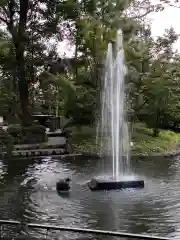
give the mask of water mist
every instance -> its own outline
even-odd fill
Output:
[[[123,40],[122,31],[118,29],[116,41],[117,42],[108,44],[108,48],[105,66],[101,99],[101,118],[99,123],[98,136],[100,144],[101,153],[106,155],[112,159],[113,179],[118,180],[120,176],[128,174],[129,170],[129,162],[130,140],[127,121],[126,117],[127,103],[126,105],[127,100],[125,92],[125,77],[127,70],[125,64],[125,60],[123,46]]]

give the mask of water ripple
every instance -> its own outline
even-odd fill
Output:
[[[145,180],[145,188],[138,190],[131,189],[120,191],[98,192],[91,192],[87,187],[87,181],[95,175],[98,176],[97,160],[88,161],[88,165],[83,161],[72,162],[46,159],[42,162],[38,162],[30,163],[22,175],[19,167],[15,168],[12,175],[8,175],[4,165],[0,164],[0,172],[2,172],[2,184],[0,184],[0,211],[2,218],[14,218],[32,222],[38,222],[58,225],[59,224],[77,227],[90,227],[98,229],[127,231],[137,233],[146,233],[172,237],[170,239],[176,239],[180,238],[180,230],[179,226],[180,218],[180,205],[179,201],[180,191],[179,185],[180,175],[180,162],[178,157],[174,159],[154,159],[132,162],[133,168],[136,176]],[[72,189],[69,195],[58,196],[55,186],[58,179],[67,176],[73,176]],[[58,239],[73,239],[72,234],[66,233],[59,235],[59,233],[54,233],[54,237]],[[84,239],[96,239],[98,238],[87,235]],[[83,239],[81,235],[77,234],[73,237],[77,239]],[[42,230],[37,233],[42,235]],[[99,167],[102,164],[98,163]],[[99,173],[102,173],[100,168]]]

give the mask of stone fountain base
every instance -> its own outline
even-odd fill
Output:
[[[135,180],[125,181],[105,180],[95,179],[93,178],[88,184],[89,187],[91,191],[106,190],[114,190],[130,188],[144,188],[144,181],[142,180]]]

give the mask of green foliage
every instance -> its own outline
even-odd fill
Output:
[[[179,60],[180,55],[176,52],[173,51],[173,43],[177,40],[178,36],[172,28],[165,31],[164,36],[160,37],[155,41],[150,36],[150,30],[147,37],[147,29],[143,29],[144,39],[139,39],[139,41],[131,42],[127,47],[127,58],[128,62],[130,83],[129,84],[132,109],[134,113],[134,122],[137,118],[146,122],[147,126],[154,129],[154,136],[159,135],[159,129],[164,127],[173,129],[174,126],[178,127],[180,119],[178,114],[179,110],[179,97],[180,92],[179,83],[180,79],[179,74],[180,67]]]
[[[180,107],[180,54],[174,51],[173,45],[179,37],[172,28],[166,30],[163,36],[153,39],[151,35],[151,27],[146,17],[150,12],[163,10],[165,1],[156,4],[148,0],[133,0],[127,1],[111,0],[85,0],[79,1],[71,0],[59,1],[49,0],[40,2],[32,0],[14,1],[1,0],[0,5],[0,21],[6,28],[0,31],[0,115],[5,115],[8,123],[16,123],[21,117],[21,124],[25,126],[31,123],[31,112],[41,112],[47,114],[63,115],[71,120],[72,124],[81,125],[94,123],[95,110],[100,102],[99,95],[102,85],[101,79],[108,43],[115,39],[117,29],[122,28],[124,35],[124,46],[128,70],[127,83],[130,102],[130,112],[134,122],[138,120],[144,121],[148,127],[153,129],[155,136],[159,134],[159,129],[168,128],[178,130],[180,121],[179,111]],[[60,57],[58,53],[58,41],[67,40],[74,48],[74,54],[72,58]],[[19,128],[17,126],[9,130],[16,138],[25,139],[20,141],[27,142],[28,135],[32,139],[30,128]],[[166,1],[167,5],[175,2],[173,1]]]
[[[9,125],[7,130],[8,134],[9,134],[15,139],[20,139],[21,137],[21,126],[18,124],[12,124],[14,125]]]
[[[132,133],[132,140],[134,144],[133,149],[132,147],[132,152],[137,153],[142,153],[146,154],[153,153],[159,153],[170,152],[177,149],[177,147],[180,142],[180,134],[176,134],[175,132],[162,130],[159,135],[158,137],[154,138],[153,135],[153,130],[146,127],[144,124],[137,123],[134,125],[134,129]]]
[[[46,128],[43,126],[35,124],[30,125],[32,126],[24,127],[21,129],[22,135],[24,142],[25,143],[37,143],[41,142],[39,143],[46,141]]]
[[[98,148],[96,144],[96,130],[93,128],[92,128],[85,126],[80,126],[79,128],[75,127],[71,128],[72,134],[72,143],[73,151],[80,152],[97,152]]]
[[[29,108],[30,103],[29,94],[29,89],[31,85],[37,82],[37,76],[40,68],[44,67],[47,63],[50,51],[52,53],[51,47],[47,47],[46,43],[52,36],[56,41],[62,38],[60,27],[61,29],[62,19],[60,19],[56,13],[57,11],[57,6],[58,2],[50,1],[36,1],[30,0],[16,1],[12,0],[8,1],[1,1],[0,6],[0,24],[2,24],[6,27],[5,30],[9,42],[9,46],[5,46],[7,50],[2,65],[4,73],[5,67],[12,79],[11,83],[12,87],[11,90],[16,92],[20,105],[19,117],[21,118],[21,122],[24,126],[31,124],[31,114]],[[12,58],[9,57],[9,62],[6,61],[10,52]],[[0,46],[4,45],[1,39]],[[13,68],[8,67],[12,64]]]
[[[1,128],[0,129],[0,154],[3,154],[1,153],[6,152],[6,154],[10,157],[12,153],[13,149],[13,139],[11,135],[6,132],[6,131]]]
[[[132,139],[133,143],[132,152],[134,154],[140,153],[145,154],[159,153],[170,152],[177,149],[178,144],[179,146],[180,140],[180,134],[170,131],[166,131],[162,130],[162,131],[159,136],[160,137],[154,138],[153,135],[153,130],[149,128],[147,128],[145,124],[141,123],[137,123],[133,125]],[[83,126],[79,129],[80,128],[72,128],[72,138],[73,150],[79,152],[97,152],[98,148],[96,144],[96,132],[95,128],[87,127],[88,126]]]
[[[14,145],[15,144],[32,144],[41,143],[45,141],[46,141],[46,129],[44,126],[36,124],[33,124],[27,127],[24,127],[18,124],[13,124],[15,125],[9,125],[8,130],[9,136],[10,134],[13,138]]]

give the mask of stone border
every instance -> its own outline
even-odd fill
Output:
[[[45,143],[41,143],[43,144],[25,144],[24,146],[22,145],[14,145],[13,150],[13,151],[17,151],[36,150],[38,151],[40,149],[52,149],[57,148],[55,149],[60,148],[66,148],[66,144],[59,144],[53,145],[49,145]]]
[[[141,159],[149,157],[161,157],[166,158],[180,155],[180,149],[178,149],[173,151],[161,153],[134,153],[131,154],[132,159],[133,158],[141,158]],[[91,158],[102,158],[103,156],[101,157],[98,153],[88,152],[81,152],[82,156],[88,157]],[[78,152],[76,152],[76,154],[81,154]],[[104,157],[106,157],[105,154]]]
[[[136,158],[138,157],[144,159],[142,158],[153,157],[160,157],[164,158],[173,157],[180,155],[180,149],[177,149],[177,150],[161,153],[151,153],[149,154],[145,153],[147,154],[140,153],[132,154],[131,157],[135,157]]]
[[[65,149],[52,149],[51,151],[47,151],[47,148],[44,152],[43,150],[45,149],[38,151],[18,151],[10,157],[8,157],[6,153],[3,153],[2,156],[5,159],[11,158],[14,159],[24,159],[24,160],[28,158],[31,159],[41,159],[47,157],[51,157],[52,159],[54,158],[62,160],[86,160],[91,159],[95,160],[96,159],[100,159],[100,156],[96,153],[73,153],[71,154],[66,152]]]
[[[56,149],[46,149],[24,150],[13,151],[11,157],[14,158],[25,158],[40,157],[44,156],[44,157],[60,155],[64,155],[67,152],[66,149],[54,148]],[[9,158],[7,154],[8,153],[3,152],[2,156],[5,158]]]
[[[60,159],[63,160],[87,160],[91,159],[95,160],[96,159],[100,159],[100,156],[96,153],[91,154],[93,153],[73,153],[71,154],[65,154],[60,156]]]
[[[102,158],[98,153],[89,152],[85,152],[77,153],[79,152],[71,153],[73,154],[68,153],[66,149],[60,149],[54,148],[56,149],[41,149],[29,150],[25,150],[13,151],[11,157],[14,159],[24,159],[31,158],[36,159],[48,157],[57,158],[61,160],[85,160],[92,159],[94,160]],[[164,153],[140,154],[142,153],[132,154],[131,156],[132,158],[137,159],[142,159],[154,157],[159,157],[166,158],[180,155],[180,149],[176,150],[178,151],[175,151]],[[9,158],[6,153],[3,153],[2,156],[7,159],[8,158]]]
[[[28,158],[31,159],[42,159],[47,157],[51,157],[52,159],[67,160],[86,160],[90,159],[89,154],[85,155],[87,154],[74,153],[76,154],[60,153],[56,152],[56,155],[55,153],[47,155],[44,155],[43,153],[40,155],[33,155],[29,154],[28,156],[22,155],[11,156],[12,159],[16,159],[20,160],[20,159],[24,160]],[[8,161],[8,157],[7,155],[3,155],[4,159],[7,159]],[[91,158],[94,159],[96,159],[92,156]]]

